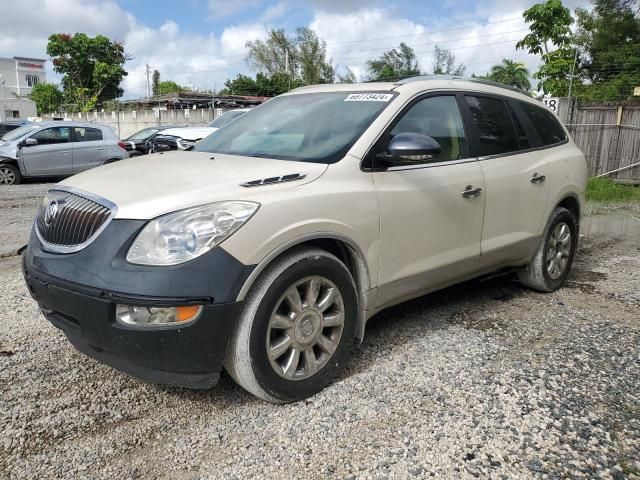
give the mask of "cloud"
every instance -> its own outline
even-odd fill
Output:
[[[219,19],[235,15],[239,13],[252,8],[256,8],[260,6],[260,0],[209,0],[208,5],[209,11],[213,19]]]

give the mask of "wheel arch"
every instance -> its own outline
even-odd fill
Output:
[[[244,283],[235,301],[243,301],[258,277],[273,261],[294,248],[304,246],[319,248],[335,256],[344,263],[354,279],[359,303],[358,308],[359,313],[356,331],[356,337],[362,341],[367,317],[367,309],[372,303],[369,298],[371,290],[371,281],[368,267],[364,254],[358,245],[352,240],[342,235],[328,232],[315,232],[296,237],[284,243],[269,253],[256,267]]]
[[[564,196],[556,205],[553,209],[560,207],[566,208],[568,210],[572,213],[576,221],[576,224],[579,225],[581,217],[581,206],[579,198],[575,193],[569,193]]]

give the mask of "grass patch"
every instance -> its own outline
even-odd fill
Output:
[[[586,199],[595,202],[617,203],[634,202],[640,202],[640,188],[632,185],[624,185],[615,183],[613,180],[606,178],[590,178],[587,184],[586,193]]]

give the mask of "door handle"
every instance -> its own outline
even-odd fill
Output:
[[[68,151],[61,151],[60,154],[67,154],[70,152]]]
[[[461,192],[462,197],[467,198],[473,198],[479,196],[482,192],[482,188],[476,187],[471,186],[473,185],[468,185],[463,192]]]
[[[104,151],[104,148],[102,147],[96,149],[99,151]]]
[[[545,175],[540,175],[536,172],[537,173],[534,173],[530,180],[530,182],[534,184],[539,183],[541,183],[545,181],[546,177]]]

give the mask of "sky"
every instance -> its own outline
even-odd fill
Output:
[[[160,71],[162,79],[203,90],[222,89],[225,81],[239,74],[253,75],[246,62],[246,41],[265,38],[270,28],[283,28],[291,35],[298,26],[310,26],[327,44],[328,55],[340,74],[350,67],[360,80],[366,73],[366,61],[380,56],[383,52],[404,42],[415,49],[421,69],[431,71],[435,44],[447,49],[467,67],[465,75],[484,74],[504,57],[521,61],[534,73],[541,59],[515,49],[515,43],[528,32],[521,13],[533,4],[534,0],[339,0],[21,0],[5,2],[0,17],[0,57],[25,56],[46,59],[47,36],[53,33],[83,32],[92,35],[101,34],[125,43],[125,51],[133,58],[124,65],[129,74],[122,84],[125,98],[145,97],[146,91],[145,64]],[[589,8],[589,0],[564,0],[565,5],[573,11],[577,7]],[[47,80],[55,83],[60,80],[51,63],[47,61]]]

